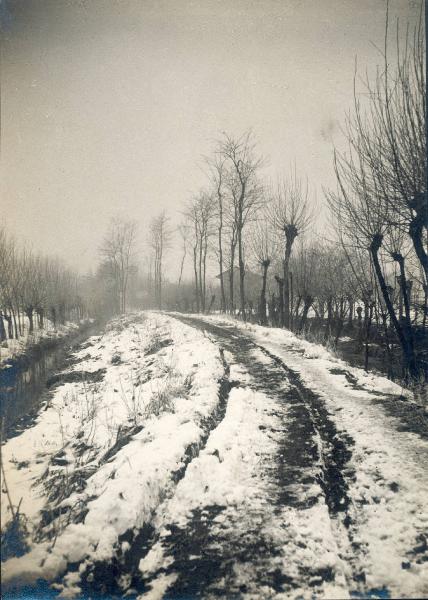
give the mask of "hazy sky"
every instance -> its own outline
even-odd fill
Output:
[[[139,221],[142,242],[149,218],[163,207],[177,220],[180,207],[206,181],[200,167],[200,156],[209,152],[212,142],[222,129],[237,135],[251,126],[259,142],[260,152],[270,159],[266,177],[283,170],[295,159],[298,171],[306,175],[321,199],[321,186],[334,185],[331,156],[332,140],[341,144],[340,124],[352,101],[354,61],[373,70],[381,58],[374,45],[383,45],[386,4],[385,0],[169,0],[0,0],[3,24],[2,55],[1,215],[10,231],[39,250],[66,258],[71,265],[87,269],[97,262],[97,248],[111,217],[119,211]],[[408,0],[390,0],[391,17],[415,21],[421,4]]]

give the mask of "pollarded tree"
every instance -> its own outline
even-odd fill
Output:
[[[262,325],[267,324],[266,303],[266,290],[268,271],[269,267],[276,258],[279,250],[278,238],[276,234],[273,230],[269,219],[266,210],[259,212],[257,220],[254,223],[249,234],[249,245],[251,253],[255,261],[262,271],[262,286],[260,294],[259,311],[259,318]]]
[[[402,348],[404,372],[416,377],[418,371],[414,347],[407,288],[403,244],[401,233],[408,237],[424,272],[427,285],[428,259],[426,248],[428,217],[428,204],[426,200],[426,111],[423,31],[421,24],[415,33],[412,44],[407,37],[404,53],[397,44],[397,67],[392,68],[388,56],[388,21],[387,17],[383,71],[378,74],[374,85],[367,84],[369,94],[364,111],[355,93],[355,111],[347,120],[348,151],[344,153],[335,152],[335,168],[339,189],[339,194],[330,194],[330,204],[339,224],[356,246],[369,252],[384,303]],[[397,318],[393,295],[388,282],[388,269],[382,263],[393,260],[399,269],[401,293],[405,306],[405,320]]]
[[[364,184],[371,194],[383,200],[379,207],[391,228],[400,229],[410,238],[425,275],[425,282],[428,283],[427,230],[428,224],[426,132],[425,47],[424,31],[422,17],[411,35],[408,29],[404,45],[399,44],[399,28],[397,22],[396,64],[391,60],[388,46],[389,22],[387,13],[382,69],[378,71],[374,84],[367,78],[365,96],[369,98],[368,102],[361,103],[359,96],[355,91],[355,111],[347,120],[347,136],[350,148],[349,156],[337,155],[338,162],[345,168],[353,168],[352,155],[357,159],[364,176]]]
[[[323,250],[318,244],[308,244],[302,239],[294,256],[293,264],[294,282],[297,297],[296,306],[296,319],[299,315],[299,309],[303,304],[298,327],[299,332],[305,330],[309,312],[315,300],[320,295],[320,279],[324,276],[320,272],[321,258]]]
[[[383,267],[382,250],[385,254],[384,241],[390,226],[383,210],[381,210],[382,198],[378,196],[372,195],[370,188],[365,187],[364,171],[361,164],[352,162],[352,168],[345,169],[342,164],[335,162],[336,174],[339,185],[339,193],[328,193],[328,199],[331,209],[337,220],[338,227],[343,233],[348,245],[368,252],[372,262],[378,283],[389,317],[398,337],[403,353],[403,371],[413,377],[417,375],[417,369],[416,358],[413,345],[396,314],[390,287],[387,280],[387,274]]]
[[[305,231],[312,219],[312,214],[309,199],[309,189],[308,184],[299,179],[295,169],[288,178],[281,178],[271,193],[272,198],[269,206],[270,218],[273,227],[283,236],[283,303],[284,309],[282,326],[290,328],[290,261],[293,245],[297,237]]]

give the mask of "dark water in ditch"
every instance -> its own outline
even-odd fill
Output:
[[[78,331],[58,340],[51,340],[41,346],[35,346],[24,356],[12,361],[10,365],[0,368],[0,415],[2,419],[2,439],[5,440],[22,432],[33,422],[43,404],[49,397],[49,388],[47,384],[50,377],[69,366],[72,361],[71,354],[79,349],[88,338],[99,333],[102,326],[93,323],[81,327]]]

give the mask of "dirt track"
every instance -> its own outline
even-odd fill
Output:
[[[243,593],[263,597],[305,589],[317,590],[325,581],[332,581],[337,575],[328,567],[323,569],[299,560],[299,553],[306,548],[306,541],[296,539],[293,528],[286,525],[289,511],[305,511],[321,500],[313,490],[315,486],[323,497],[331,520],[331,529],[344,531],[347,544],[352,544],[351,519],[348,513],[348,480],[354,476],[347,464],[352,452],[353,440],[347,435],[337,430],[326,409],[323,400],[303,385],[298,375],[279,360],[257,345],[236,328],[216,325],[187,317],[180,317],[181,322],[200,329],[222,348],[226,357],[226,379],[232,366],[232,379],[223,382],[223,402],[227,404],[227,392],[236,387],[244,386],[267,396],[273,403],[274,409],[268,414],[277,425],[264,433],[273,444],[273,451],[260,455],[261,487],[258,502],[249,508],[209,505],[193,510],[185,523],[168,522],[166,506],[160,505],[152,525],[129,540],[130,548],[116,557],[113,565],[95,565],[87,582],[87,591],[93,590],[93,581],[102,582],[99,592],[112,592],[121,573],[125,571],[132,577],[131,587],[141,593],[150,589],[160,579],[172,576],[167,598],[236,597]],[[163,566],[144,576],[137,566],[154,547],[164,556]],[[365,578],[360,568],[354,566],[352,576],[357,581]],[[203,447],[199,447],[190,461],[198,456]],[[177,480],[188,475],[184,468]],[[211,424],[212,429],[218,425],[218,420]]]

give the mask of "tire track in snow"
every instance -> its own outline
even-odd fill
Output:
[[[243,365],[251,377],[248,387],[273,399],[276,403],[269,416],[277,423],[275,427],[260,426],[276,446],[275,456],[265,457],[262,467],[265,496],[261,506],[247,507],[247,515],[216,505],[193,509],[191,519],[184,524],[163,522],[162,538],[155,546],[156,552],[162,554],[161,565],[136,586],[142,591],[166,581],[170,597],[229,596],[258,593],[263,598],[279,593],[309,589],[315,593],[328,581],[345,586],[338,556],[334,566],[327,564],[323,567],[316,564],[284,565],[284,559],[293,561],[293,554],[299,557],[299,546],[305,552],[308,547],[283,510],[306,511],[318,504],[318,496],[312,492],[318,483],[324,494],[331,520],[335,520],[340,513],[344,526],[349,526],[347,485],[346,478],[352,476],[350,470],[345,477],[346,464],[351,456],[352,438],[338,433],[321,399],[303,386],[298,375],[287,367],[277,358],[234,329],[220,327],[196,319],[175,316],[185,323],[207,332],[231,354],[238,365]],[[275,537],[266,523],[266,515],[275,522],[275,527],[282,531]],[[263,353],[265,360],[255,359],[255,352]],[[291,385],[287,389],[283,388],[286,381]]]

